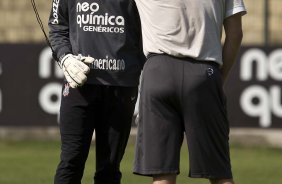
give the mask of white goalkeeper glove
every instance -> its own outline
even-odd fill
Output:
[[[67,54],[62,58],[60,62],[60,66],[63,70],[63,72],[67,81],[72,88],[76,88],[79,86],[81,86],[86,82],[87,78],[86,74],[88,74],[90,70],[89,66],[85,65],[93,63],[94,59],[95,58],[82,56],[80,55],[76,56],[71,54]]]

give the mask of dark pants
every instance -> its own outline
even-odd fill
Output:
[[[61,149],[61,159],[56,172],[55,180],[55,184],[80,184],[89,150],[94,130],[95,130],[96,146],[96,170],[94,180],[94,184],[119,184],[121,179],[120,165],[128,139],[131,127],[132,117],[135,105],[137,94],[137,87],[116,87],[110,86],[88,85],[75,89],[69,88],[67,83],[63,90],[60,113]]]

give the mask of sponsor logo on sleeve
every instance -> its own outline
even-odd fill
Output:
[[[52,6],[52,10],[53,20],[50,22],[53,24],[58,24],[59,23],[58,14],[59,4],[60,0],[53,0]]]

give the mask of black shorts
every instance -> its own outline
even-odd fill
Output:
[[[140,109],[138,129],[134,171],[135,174],[145,175],[149,176],[157,174],[179,174],[180,150],[185,132],[189,149],[189,158],[190,166],[189,177],[214,179],[212,178],[231,179],[232,177],[229,150],[229,124],[227,119],[226,106],[226,102],[222,87],[222,77],[218,65],[213,62],[202,62],[189,58],[177,58],[166,55],[153,55],[147,61],[144,67],[143,76],[141,83]]]

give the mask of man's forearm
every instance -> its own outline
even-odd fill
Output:
[[[238,53],[241,43],[243,37],[242,26],[241,18],[241,14],[236,14],[224,20],[224,27],[226,35],[225,41],[224,43],[222,55],[223,57],[223,64],[222,68],[223,80],[225,81],[232,67],[236,60],[236,57]]]
[[[242,39],[242,35],[236,35],[238,36],[233,36],[233,38],[226,38],[225,41],[223,48],[223,63],[224,63],[222,67],[223,80],[225,81],[230,71],[236,60],[236,57],[240,48]]]

